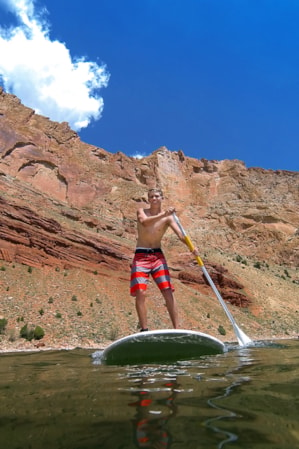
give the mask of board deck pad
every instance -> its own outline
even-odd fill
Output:
[[[196,331],[172,329],[158,330],[136,333],[117,340],[111,344],[102,352],[101,359],[101,363],[112,365],[141,364],[144,363],[168,363],[178,361],[196,359],[205,355],[212,355],[225,352],[225,344],[213,336]]]

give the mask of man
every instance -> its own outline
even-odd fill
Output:
[[[173,216],[175,208],[169,206],[166,210],[162,210],[163,193],[160,189],[150,189],[148,192],[148,200],[150,207],[145,209],[141,208],[137,209],[137,231],[138,233],[136,250],[132,265],[131,274],[131,295],[136,297],[136,309],[142,331],[148,331],[146,300],[146,291],[149,274],[151,274],[162,294],[165,300],[166,306],[174,328],[179,328],[177,305],[173,293],[173,287],[170,280],[169,270],[163,253],[161,249],[161,241],[165,233],[169,227],[173,230],[180,240],[185,243],[185,240]],[[193,253],[197,255],[196,248]]]

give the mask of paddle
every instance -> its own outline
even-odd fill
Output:
[[[196,259],[211,287],[224,310],[232,325],[240,346],[245,346],[252,342],[252,341],[237,325],[233,317],[226,304],[221,296],[209,274],[206,269],[202,260],[199,256],[195,256]],[[193,252],[195,248],[190,238],[186,233],[179,220],[176,214],[173,213],[174,218],[180,229],[184,237],[186,243],[191,252]]]

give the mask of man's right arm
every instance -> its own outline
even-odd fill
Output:
[[[165,217],[165,212],[163,212],[163,211],[156,215],[152,216],[147,216],[144,210],[144,209],[141,208],[137,210],[137,218],[138,222],[144,226],[149,226],[153,224],[155,222],[159,220],[164,217]]]
[[[166,211],[161,211],[161,212],[155,215],[151,215],[149,216],[145,213],[144,209],[141,208],[137,210],[137,218],[138,222],[144,226],[149,226],[163,218],[168,217],[169,217],[175,212],[175,208],[171,207],[170,207],[165,210]]]

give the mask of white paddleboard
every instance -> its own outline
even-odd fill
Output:
[[[184,360],[196,359],[204,355],[212,355],[225,352],[225,344],[216,338],[204,333],[189,330],[173,329],[167,329],[165,330],[157,330],[145,332],[139,332],[122,338],[109,345],[101,354],[101,362],[110,365],[142,364],[143,363],[166,363]]]

